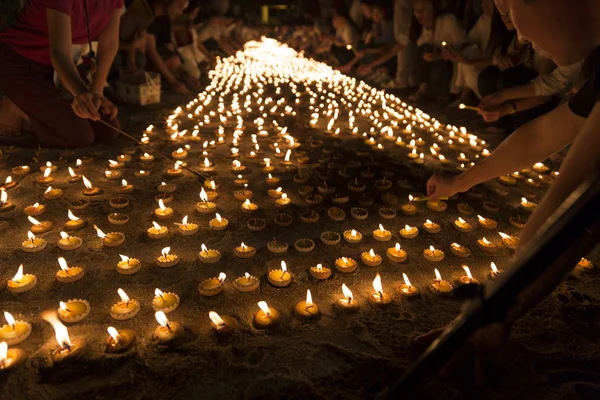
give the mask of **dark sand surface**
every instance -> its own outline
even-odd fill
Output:
[[[238,200],[233,199],[233,177],[228,156],[234,125],[226,126],[226,144],[211,151],[209,158],[217,164],[218,211],[230,221],[226,231],[213,232],[207,227],[209,218],[194,211],[202,182],[192,175],[170,180],[163,173],[172,165],[156,158],[146,179],[132,175],[141,168],[137,153],[123,171],[125,178],[136,187],[124,212],[131,218],[126,226],[111,226],[106,216],[113,211],[108,203],[120,181],[108,181],[102,176],[107,162],[134,144],[123,138],[114,146],[98,145],[61,158],[59,149],[40,154],[23,149],[11,153],[2,161],[1,180],[17,165],[28,164],[33,170],[8,194],[16,209],[0,216],[9,226],[0,233],[0,309],[33,324],[32,336],[20,345],[30,356],[18,370],[0,375],[0,399],[105,399],[226,398],[347,399],[364,398],[387,385],[417,357],[409,342],[414,335],[445,325],[459,313],[461,303],[458,299],[436,297],[427,288],[437,267],[444,278],[453,281],[464,275],[461,265],[468,264],[475,278],[486,284],[491,260],[501,269],[508,267],[513,251],[502,249],[492,256],[478,249],[475,242],[484,235],[498,243],[499,236],[476,226],[476,213],[499,221],[499,231],[518,236],[519,231],[508,223],[522,194],[522,183],[510,188],[508,196],[500,198],[484,188],[484,199],[478,201],[464,194],[449,203],[446,212],[436,214],[420,202],[417,215],[406,217],[400,211],[394,220],[384,220],[378,216],[381,194],[372,184],[386,167],[395,174],[390,192],[398,197],[398,204],[389,207],[399,209],[411,192],[425,192],[425,183],[431,172],[441,166],[428,156],[424,168],[407,163],[406,150],[383,141],[387,151],[359,159],[354,150],[369,150],[360,138],[344,133],[339,139],[323,134],[327,120],[322,116],[316,129],[308,127],[309,111],[299,107],[297,116],[278,117],[279,124],[303,144],[313,162],[318,162],[324,148],[333,149],[340,165],[357,158],[362,164],[355,175],[372,163],[376,179],[357,178],[367,184],[367,194],[375,199],[366,221],[355,221],[349,215],[359,196],[345,190],[349,179],[339,177],[334,165],[331,185],[350,197],[348,204],[339,206],[347,212],[344,222],[335,222],[326,215],[331,199],[314,208],[322,219],[316,224],[305,224],[298,217],[308,207],[292,178],[279,167],[275,174],[294,204],[286,211],[295,217],[292,226],[285,228],[272,224],[276,211],[258,161],[242,158],[260,215],[267,220],[267,228],[260,232],[249,232]],[[432,374],[412,396],[419,399],[600,399],[600,274],[596,270],[572,277],[516,325],[511,340],[489,365],[486,373],[487,387],[474,388],[471,365],[461,366],[450,380],[441,380]],[[92,306],[89,316],[77,324],[67,324],[73,342],[87,342],[82,358],[54,366],[48,352],[57,347],[52,327],[40,318],[40,313],[70,298],[85,298]],[[74,213],[89,223],[75,234],[85,241],[79,250],[66,252],[56,246],[71,201],[82,197],[83,183],[67,184],[67,167],[74,165],[75,159],[95,151],[102,152],[84,174],[105,193],[92,198],[90,208]],[[122,107],[123,128],[139,136],[148,123],[156,125],[153,143],[169,153],[186,143],[165,143],[162,122],[174,107],[190,100],[175,96],[159,106],[146,108]],[[156,287],[180,295],[181,306],[167,317],[185,325],[185,334],[173,347],[153,344],[150,336],[157,325],[150,302]],[[172,204],[176,216],[164,224],[172,231],[166,239],[152,240],[145,233],[152,223],[157,187],[162,180],[178,184]],[[22,211],[25,206],[41,201],[48,209],[38,220],[54,221],[54,228],[42,236],[49,244],[41,253],[26,254],[19,248],[31,225]],[[408,302],[393,295],[393,304],[385,310],[372,309],[367,301],[376,272],[380,272],[385,292],[391,294],[405,272],[422,295]],[[105,354],[106,327],[135,329],[139,339],[130,351],[119,355]],[[355,273],[346,275],[334,271],[330,280],[314,281],[307,270],[318,263],[330,266],[340,256],[353,257],[360,265]],[[39,165],[49,160],[59,166],[53,186],[63,188],[66,196],[53,202],[42,199],[45,186],[38,185]],[[141,312],[132,320],[121,322],[111,319],[108,309],[119,300],[117,287],[141,303]],[[224,340],[211,335],[209,310],[238,318],[242,328],[232,337]],[[260,332],[251,325],[261,299],[280,312],[282,318],[278,330]],[[38,284],[32,291],[15,296],[6,290],[6,283],[22,262],[26,273],[37,274]],[[293,305],[304,298],[309,288],[323,318],[313,323],[302,323],[292,316]],[[82,281],[62,285],[54,279],[59,255],[86,270]],[[362,244],[326,246],[318,239],[323,231],[341,232],[353,228],[364,234]],[[265,272],[278,266],[284,259],[295,278],[290,286],[281,290],[268,284]],[[408,224],[420,227],[427,218],[441,224],[442,232],[433,236],[423,231],[413,240],[397,239],[399,229]],[[347,283],[361,307],[356,314],[340,314],[331,306],[341,297],[341,283]],[[223,271],[228,275],[223,293],[211,298],[199,295],[198,283]],[[476,212],[467,218],[475,227],[472,233],[462,234],[452,227],[459,201],[472,205]],[[121,231],[127,238],[123,245],[114,249],[103,248],[91,224],[97,224],[104,232]],[[230,283],[246,271],[261,278],[260,288],[252,293],[237,292]],[[120,253],[142,260],[142,269],[133,276],[119,275],[115,269]],[[153,261],[167,245],[182,259],[175,268],[158,269]],[[179,235],[174,224],[186,215],[201,226],[198,234],[187,237]],[[202,243],[224,254],[218,264],[201,264],[197,258]],[[399,241],[409,256],[405,263],[394,263],[385,257],[385,249]],[[252,148],[249,135],[255,132],[254,117],[243,115],[246,129],[239,151],[246,156]],[[371,248],[384,257],[381,267],[369,267],[360,263],[360,253]],[[234,256],[232,249],[243,241],[257,248],[257,255],[245,261]],[[447,253],[442,263],[426,262],[421,253],[432,244]],[[396,236],[389,243],[378,243],[370,235],[380,222]],[[265,244],[274,237],[289,243],[291,248],[282,256],[270,253]],[[298,253],[291,244],[301,237],[315,240],[315,249],[307,254]],[[466,260],[453,256],[448,249],[453,241],[471,248],[472,256]],[[271,124],[266,124],[272,138],[258,140],[266,156],[273,155],[268,143],[277,137]],[[492,199],[503,207],[494,215],[482,209],[482,201]],[[194,143],[187,163],[195,167],[202,159]],[[310,149],[309,137],[326,141],[322,149]],[[217,126],[201,131],[202,138],[215,139]],[[414,185],[410,190],[400,188],[395,181],[406,178]],[[597,266],[600,259],[597,249],[587,257]],[[361,132],[368,129],[367,120],[356,120]],[[314,175],[307,184],[319,186],[322,182]],[[453,160],[461,151],[443,150]],[[325,159],[315,172],[328,170]],[[481,134],[482,138],[493,144],[498,139]],[[343,127],[348,119],[345,115],[335,124]],[[432,139],[427,134],[425,153]],[[544,186],[536,191],[538,201]]]

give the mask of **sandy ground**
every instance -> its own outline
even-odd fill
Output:
[[[106,216],[114,210],[107,204],[119,182],[103,179],[104,164],[132,145],[124,139],[114,146],[95,146],[65,158],[66,163],[57,162],[60,152],[56,150],[40,155],[35,163],[32,150],[20,150],[3,161],[2,178],[16,165],[30,164],[33,172],[8,193],[17,209],[0,217],[10,225],[0,235],[0,308],[34,324],[32,336],[19,346],[30,354],[26,364],[10,374],[0,374],[0,398],[46,399],[283,398],[289,399],[324,398],[354,399],[366,397],[388,384],[415,360],[416,353],[409,343],[413,335],[441,326],[453,319],[460,309],[459,300],[434,296],[427,288],[436,266],[447,280],[455,280],[464,274],[459,265],[468,264],[475,277],[486,283],[491,260],[501,269],[509,265],[512,252],[504,249],[492,257],[478,249],[475,241],[484,235],[499,241],[499,237],[476,226],[476,213],[499,220],[499,230],[517,236],[518,230],[508,224],[508,217],[517,214],[512,207],[521,196],[521,183],[504,199],[485,190],[483,201],[462,194],[459,201],[448,201],[448,210],[437,214],[420,203],[418,215],[407,217],[400,213],[392,222],[378,217],[381,193],[373,188],[374,179],[358,178],[368,185],[367,193],[375,198],[366,221],[351,220],[349,209],[356,205],[356,194],[342,208],[348,213],[344,222],[334,222],[326,216],[330,200],[315,208],[321,218],[318,224],[301,223],[299,213],[308,208],[290,173],[276,172],[293,203],[288,212],[295,216],[292,227],[276,227],[272,221],[277,212],[257,161],[243,160],[250,169],[250,187],[268,225],[264,232],[249,232],[239,202],[233,198],[234,187],[229,169],[228,144],[217,148],[210,157],[218,166],[218,211],[231,222],[226,231],[210,232],[207,218],[194,211],[201,183],[193,176],[168,180],[178,184],[172,204],[176,215],[166,224],[172,232],[167,239],[153,240],[146,235],[156,203],[154,199],[168,163],[156,159],[149,178],[137,178],[132,174],[141,167],[133,160],[124,171],[124,178],[136,186],[126,213],[131,221],[123,227],[110,226]],[[440,380],[432,374],[413,396],[431,399],[487,398],[492,399],[591,399],[600,396],[600,274],[595,271],[570,280],[517,324],[510,342],[488,367],[486,388],[474,388],[470,365],[461,366],[451,380]],[[105,193],[93,198],[90,208],[75,213],[89,223],[76,234],[85,240],[81,249],[67,253],[55,246],[71,200],[81,198],[82,183],[66,184],[67,166],[92,151],[102,152],[84,174]],[[52,327],[40,318],[41,311],[58,307],[58,301],[81,297],[91,302],[91,314],[81,322],[67,325],[72,341],[87,343],[83,357],[61,365],[53,365],[48,351],[56,347]],[[62,187],[66,194],[61,200],[43,201],[48,211],[37,219],[54,221],[56,227],[42,236],[49,245],[38,254],[24,254],[19,248],[30,226],[22,208],[42,199],[43,188],[36,183],[39,163],[53,159],[59,166],[54,187]],[[381,255],[398,240],[408,253],[408,260],[400,265],[385,258],[380,268],[361,265],[354,274],[345,275],[335,272],[327,281],[314,281],[307,270],[318,263],[330,265],[341,255],[359,260],[361,252],[372,248]],[[155,287],[179,294],[182,304],[168,317],[185,325],[185,333],[175,346],[160,346],[151,342],[151,333],[157,325],[150,305]],[[395,172],[391,192],[399,197],[397,210],[411,192],[425,192],[425,180],[438,165],[428,163],[417,178],[406,164],[406,149],[393,149],[388,158],[375,154],[374,172],[387,168]],[[381,274],[385,291],[391,294],[405,272],[422,295],[410,302],[393,296],[393,305],[383,310],[370,308],[367,301],[376,272]],[[442,225],[442,233],[433,236],[423,231],[414,240],[394,239],[386,244],[374,241],[370,234],[381,222],[396,235],[405,224],[420,226],[428,218]],[[308,136],[325,140],[325,148],[335,149],[333,137],[323,135],[324,120],[316,130],[306,127],[307,113],[286,120],[292,134],[301,140],[313,161],[319,160],[322,149],[307,149]],[[149,122],[159,126],[172,104],[157,109],[122,108],[125,129],[138,134]],[[106,326],[134,329],[139,336],[134,348],[122,355],[105,354]],[[142,304],[141,312],[132,320],[121,322],[110,319],[109,307],[119,300],[116,290],[120,287]],[[207,312],[211,310],[238,318],[242,327],[233,337],[224,340],[212,336]],[[278,330],[260,332],[251,325],[260,299],[280,311],[282,319]],[[294,304],[304,298],[308,288],[322,311],[322,319],[313,323],[301,323],[291,315]],[[38,284],[32,291],[13,297],[5,287],[22,262],[26,273],[37,274]],[[340,233],[351,228],[364,233],[363,244],[326,246],[318,238],[327,229]],[[54,281],[59,255],[85,269],[85,277],[77,283],[64,284]],[[458,202],[470,203],[477,212],[468,218],[476,227],[472,233],[462,234],[451,227]],[[197,283],[222,271],[228,274],[224,292],[212,298],[200,296]],[[340,314],[331,306],[341,297],[341,283],[348,284],[361,306],[357,314]],[[289,287],[281,289],[268,285],[266,271],[279,266],[284,259],[295,278]],[[115,249],[103,248],[91,225],[96,224],[106,232],[119,231],[126,235],[126,243]],[[259,290],[243,294],[232,287],[230,280],[247,272],[262,278]],[[120,253],[142,260],[142,270],[133,276],[118,275],[115,268]],[[366,148],[359,139],[346,135],[338,152],[342,164],[357,158],[353,150]],[[175,233],[173,222],[179,222],[185,214],[201,226],[199,234],[187,238]],[[175,268],[158,269],[153,261],[167,245],[182,259]],[[213,266],[199,263],[197,254],[202,243],[223,253],[221,261]],[[233,256],[233,248],[243,241],[258,248],[256,257],[244,261]],[[432,244],[446,252],[446,260],[437,264],[426,261],[421,252]],[[290,248],[285,255],[272,255],[265,246],[274,237],[289,242]],[[312,253],[301,254],[290,246],[298,238],[310,238],[317,242]],[[469,247],[474,254],[466,260],[451,255],[449,244],[455,241]],[[495,216],[482,208],[482,202],[492,198],[503,206]],[[334,172],[332,184],[345,194],[347,181]],[[396,186],[397,179],[407,179],[414,184],[410,191]],[[182,145],[161,143],[162,148],[170,152]],[[248,139],[240,147],[242,154],[251,151]],[[202,159],[194,152],[189,159],[192,166]],[[600,257],[597,250],[588,258],[597,265]],[[314,176],[308,184],[316,186],[322,183]],[[365,169],[369,159],[365,157],[358,171]],[[215,137],[214,130],[201,136]],[[250,118],[246,134],[252,133]]]

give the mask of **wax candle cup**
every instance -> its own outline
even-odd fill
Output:
[[[419,296],[419,292],[417,288],[411,284],[407,275],[403,272],[403,277],[404,283],[396,287],[395,291],[398,296],[404,298],[413,298]]]
[[[438,212],[442,212],[446,210],[447,206],[447,204],[442,201],[437,201],[429,200],[427,203],[427,207],[433,211]]]
[[[498,224],[495,220],[487,218],[481,217],[483,216],[477,215],[479,227],[480,226],[485,229],[492,230],[496,229]]]
[[[46,208],[43,204],[36,203],[35,204],[25,207],[24,212],[26,215],[31,216],[38,216],[43,214]],[[0,204],[10,204],[8,203],[7,203],[5,197],[4,200],[0,200]],[[3,197],[7,196],[5,191],[0,191]]]
[[[473,229],[472,225],[460,217],[454,221],[453,225],[458,231],[466,233],[471,232]]]
[[[429,248],[424,250],[423,255],[427,260],[434,262],[439,262],[443,260],[444,258],[444,252],[441,250],[435,249],[434,246],[430,246]]]
[[[262,301],[258,302],[259,310],[255,315],[253,321],[254,325],[257,329],[266,329],[271,328],[277,325],[279,321],[279,315],[278,311],[273,308],[269,307],[266,302]]]
[[[159,208],[155,209],[154,214],[158,219],[168,219],[172,217],[173,213],[173,209],[164,205],[164,203],[162,199],[161,198],[158,202],[159,204]]]
[[[201,246],[201,250],[199,253],[200,261],[204,263],[208,263],[210,264],[218,262],[221,258],[221,253],[217,250],[212,249],[208,249],[203,243]]]
[[[30,216],[28,216],[28,220],[32,223],[31,231],[35,234],[42,234],[47,232],[51,230],[54,224],[50,221],[39,221],[34,218]]]
[[[75,230],[80,228],[84,226],[85,225],[85,221],[77,217],[72,213],[70,209],[68,209],[68,213],[67,213],[69,221],[66,222],[64,226],[65,230]]]
[[[360,243],[362,239],[362,234],[353,229],[352,230],[348,230],[344,231],[343,236],[345,241],[349,243],[355,244],[356,243]]]
[[[494,262],[491,262],[490,267],[491,267],[489,275],[489,278],[492,280],[496,279],[500,274],[500,272]]]
[[[391,231],[385,230],[385,229],[380,223],[379,228],[380,229],[374,230],[372,235],[373,237],[376,241],[385,242],[391,240],[392,235]]]
[[[134,299],[130,299],[123,289],[119,288],[117,292],[121,300],[113,305],[110,310],[110,314],[113,319],[120,320],[127,320],[132,318],[136,316],[140,309],[140,305],[138,301]]]
[[[169,292],[164,292],[157,288],[156,287],[154,294],[155,294],[152,303],[153,309],[156,311],[161,311],[164,313],[169,313],[175,310],[179,306],[180,300],[179,295]]]
[[[139,271],[141,267],[141,262],[137,259],[128,257],[123,255],[119,255],[121,259],[117,264],[117,273],[124,275],[131,275]]]
[[[71,299],[66,302],[61,301],[57,310],[58,316],[63,322],[71,323],[75,323],[80,321],[86,317],[89,313],[91,308],[89,303],[85,300],[79,299]]]
[[[475,279],[473,277],[468,266],[464,265],[462,267],[467,275],[460,277],[460,282],[463,284],[479,284],[479,282]]]
[[[120,245],[125,241],[125,237],[122,233],[118,232],[111,232],[106,234],[95,225],[94,226],[97,232],[97,236],[101,238],[102,242],[105,247],[116,247]]]
[[[391,299],[389,295],[383,292],[383,288],[380,276],[378,272],[373,282],[373,288],[376,291],[369,296],[369,302],[372,307],[377,308],[383,308],[389,306],[391,302]]]
[[[342,287],[343,297],[337,300],[336,305],[339,309],[343,311],[350,312],[358,310],[359,306],[358,302],[354,299],[353,294],[349,288],[343,282]]]
[[[38,238],[30,231],[27,232],[28,239],[22,242],[21,248],[24,252],[33,253],[41,251],[46,247],[46,242],[43,238]]]
[[[477,243],[478,245],[483,251],[492,253],[496,251],[498,247],[496,244],[491,242],[484,237],[483,238],[478,240]]]
[[[175,223],[178,227],[178,231],[184,236],[189,236],[193,235],[197,233],[199,229],[199,227],[196,223],[188,222],[188,217],[187,215],[183,218],[181,223]]]
[[[108,339],[106,343],[106,351],[109,353],[119,353],[127,351],[135,343],[136,335],[134,331],[129,329],[118,330],[113,327],[108,327],[107,332],[108,330],[109,335]]]
[[[97,195],[101,193],[100,189],[96,187],[93,187],[92,183],[83,175],[82,174],[82,179],[84,183],[85,188],[82,193],[86,196],[92,196]]]
[[[227,228],[229,222],[227,219],[223,218],[217,212],[215,218],[211,219],[209,222],[209,227],[213,230],[223,230]]]
[[[155,316],[156,320],[159,322],[159,326],[154,330],[152,337],[153,341],[159,344],[167,344],[173,342],[183,334],[183,326],[178,323],[173,321],[169,321],[163,311],[156,311]]]
[[[223,284],[226,278],[226,273],[221,272],[218,277],[209,278],[201,282],[198,287],[199,292],[204,296],[214,296],[222,292],[224,288]]]
[[[448,281],[442,279],[441,275],[437,269],[435,269],[435,274],[436,278],[430,283],[429,288],[431,292],[439,296],[447,296],[452,292],[453,288],[452,284]]]
[[[213,311],[209,311],[209,318],[211,321],[211,326],[213,333],[219,336],[231,336],[240,326],[238,321],[234,318],[230,316],[224,315],[220,315]]]
[[[56,277],[57,281],[64,283],[70,283],[75,282],[79,280],[84,276],[84,269],[78,266],[69,267],[66,261],[63,257],[58,257],[58,262],[61,269],[56,273]]]
[[[309,268],[309,272],[311,276],[315,279],[319,280],[323,280],[328,279],[331,275],[332,272],[330,268],[326,267],[325,267],[321,264],[317,264],[317,265]]]
[[[502,239],[502,242],[504,245],[506,247],[515,251],[518,245],[518,238],[509,235],[501,232],[498,232]]]
[[[166,237],[168,234],[168,228],[160,225],[154,221],[152,221],[152,227],[148,228],[147,233],[150,238],[156,239],[160,239]]]
[[[233,283],[235,289],[241,292],[250,292],[256,290],[259,286],[260,282],[257,277],[253,276],[246,272],[244,276],[236,278]]]
[[[419,233],[418,228],[409,226],[410,225],[405,225],[405,227],[399,231],[400,235],[400,236],[406,239],[410,239],[414,238],[419,235],[417,234]]]
[[[276,287],[287,287],[291,283],[292,279],[292,275],[287,270],[287,266],[284,260],[283,262],[282,260],[280,269],[276,269],[269,271],[267,276],[269,283]]]
[[[315,247],[315,243],[312,239],[303,238],[296,240],[294,243],[294,247],[298,252],[303,253],[307,253],[312,251]]]
[[[346,257],[342,257],[337,259],[336,258],[335,265],[336,268],[339,272],[344,273],[351,273],[355,271],[357,269],[358,265],[356,261],[354,259]]]
[[[166,247],[162,249],[160,256],[156,258],[156,263],[158,267],[163,268],[168,268],[176,266],[179,262],[179,257],[175,254],[170,253],[171,247]]]
[[[310,290],[307,290],[306,300],[298,302],[294,307],[294,314],[298,319],[303,320],[311,320],[318,319],[321,314],[319,309],[317,305],[313,302],[312,297]]]
[[[234,249],[234,253],[237,257],[242,258],[249,258],[253,257],[256,253],[256,249],[252,246],[248,246],[242,242],[240,246],[239,246]]]
[[[389,259],[395,262],[404,262],[407,258],[407,254],[405,250],[401,249],[400,243],[396,243],[394,247],[391,247],[386,250],[386,254]]]
[[[373,249],[371,249],[367,252],[365,252],[361,253],[361,259],[364,264],[368,266],[374,267],[378,266],[382,263],[382,259],[380,255],[376,254]]]
[[[63,194],[64,194],[62,190],[58,188],[52,188],[50,185],[46,190],[43,195],[44,198],[48,200],[54,200],[59,198],[63,196]]]
[[[531,212],[537,207],[537,203],[529,201],[524,197],[523,198],[522,196],[520,205],[522,209],[526,211]]]
[[[20,343],[26,340],[30,336],[32,329],[31,324],[28,322],[20,320],[16,320],[10,313],[5,311],[4,313],[4,317],[7,323],[4,325],[0,326],[0,342],[4,342],[8,345],[15,345]],[[2,359],[0,355],[0,360]]]
[[[441,230],[441,228],[439,224],[435,223],[428,219],[427,219],[423,225],[423,229],[427,232],[433,234],[439,233]]]
[[[409,195],[409,203],[405,204],[401,206],[401,211],[406,215],[413,215],[417,213],[417,208],[412,202],[414,198],[412,195]]]

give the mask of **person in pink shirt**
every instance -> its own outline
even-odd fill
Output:
[[[100,119],[118,128],[117,109],[103,94],[108,72],[118,48],[119,39],[118,34],[120,16],[122,12],[123,0],[29,0],[15,24],[0,34],[0,91],[5,93],[5,101],[12,103],[12,108],[28,118],[35,134],[41,144],[52,147],[73,148],[89,146],[96,141],[113,141],[118,135],[113,129],[101,123]],[[91,41],[98,41],[95,57],[85,62],[86,68],[77,68],[75,51]],[[83,70],[89,71],[89,76],[84,76]]]

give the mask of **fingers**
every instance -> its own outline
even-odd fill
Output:
[[[89,115],[89,119],[96,120],[100,119],[100,115],[98,114],[97,110],[100,104],[98,102],[98,107],[95,103],[91,96],[87,96],[79,96],[76,100],[81,110],[87,112]]]
[[[439,337],[444,330],[446,328],[439,328],[428,332],[427,333],[416,336],[412,341],[414,345],[419,346],[426,346],[430,345],[433,341]]]
[[[435,186],[436,177],[434,174],[427,182],[426,187],[427,185],[427,196],[431,196],[435,191],[436,184]]]

